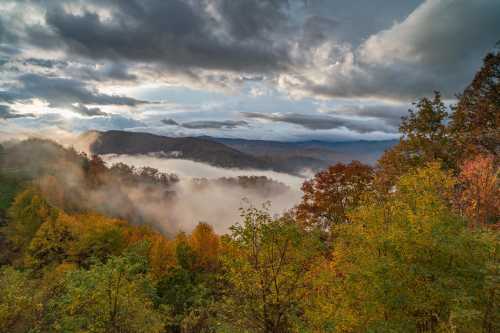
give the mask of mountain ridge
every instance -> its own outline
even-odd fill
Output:
[[[108,131],[89,131],[82,134],[81,139],[85,140],[96,134],[96,138],[90,144],[89,149],[91,154],[127,154],[134,155],[143,154],[160,153],[160,157],[171,158],[181,158],[210,164],[217,167],[247,169],[271,170],[296,174],[306,169],[317,171],[339,162],[347,163],[353,160],[358,160],[364,163],[371,164],[387,149],[395,144],[397,140],[370,141],[366,140],[334,142],[317,140],[306,140],[293,142],[265,140],[253,140],[237,138],[222,138],[206,136],[192,137],[171,137],[144,132],[134,132],[115,130]]]

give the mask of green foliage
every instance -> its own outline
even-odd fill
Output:
[[[68,273],[64,281],[63,291],[48,303],[50,310],[46,319],[51,332],[161,332],[163,327],[161,316],[154,308],[152,300],[154,293],[154,289],[146,274],[147,268],[147,259],[143,256],[136,253],[130,253],[121,257],[111,257],[105,264],[97,263],[88,270],[80,269]]]
[[[38,229],[45,220],[52,220],[57,217],[58,211],[50,206],[40,194],[37,189],[32,187],[27,189],[16,196],[12,205],[8,210],[9,223],[4,227],[2,231],[17,250],[24,250],[36,233]]]
[[[125,249],[125,241],[123,235],[122,222],[99,215],[94,214],[70,215],[64,213],[60,213],[57,218],[45,221],[38,229],[26,250],[26,256],[25,261],[28,266],[35,269],[40,269],[46,266],[59,264],[65,262],[75,262],[84,267],[88,267],[91,262],[96,260],[105,261],[109,256],[118,255]]]
[[[454,107],[454,111],[451,116],[450,131],[453,142],[453,146],[457,160],[467,159],[476,154],[484,154],[499,155],[498,145],[500,139],[500,51],[498,48],[496,51],[488,54],[484,59],[483,66],[476,74],[472,82],[459,97],[459,103]]]
[[[331,271],[316,282],[321,285],[330,284],[329,288],[319,296],[319,312],[316,307],[310,317],[319,324],[331,327],[333,331],[354,331],[365,330],[372,331],[417,332],[440,331],[477,332],[484,329],[485,322],[493,322],[491,316],[498,301],[497,296],[491,296],[491,283],[487,281],[492,273],[488,273],[490,265],[497,265],[498,240],[495,235],[470,232],[465,221],[450,210],[446,198],[454,183],[453,178],[439,169],[436,163],[402,177],[397,185],[397,190],[385,204],[369,202],[351,215],[353,224],[338,227],[339,239],[334,250]]]
[[[11,205],[17,193],[21,190],[22,186],[22,182],[16,178],[7,176],[0,173],[0,218],[6,215],[7,210]]]
[[[168,332],[200,332],[209,331],[208,324],[208,316],[215,297],[216,291],[219,286],[216,276],[199,265],[201,259],[197,254],[184,235],[179,235],[175,251],[177,266],[171,267],[166,274],[157,284],[157,303],[165,307],[168,319],[166,326]]]
[[[226,251],[223,261],[228,286],[222,307],[225,320],[236,330],[246,330],[260,332],[287,332],[301,325],[300,315],[303,310],[303,305],[301,301],[308,293],[308,283],[306,275],[321,252],[321,244],[316,234],[304,232],[298,225],[291,220],[283,218],[273,219],[266,210],[262,211],[254,208],[249,208],[242,211],[243,223],[232,226],[230,236],[225,240]]]
[[[0,297],[0,332],[27,332],[33,322],[36,318],[36,309],[37,305],[35,300],[33,291],[34,283],[28,279],[28,274],[18,271],[11,267],[0,268],[0,284],[1,288]]]
[[[413,168],[422,167],[428,162],[439,161],[447,168],[455,167],[456,163],[451,152],[450,145],[450,141],[446,124],[448,116],[445,104],[442,102],[440,93],[436,91],[432,99],[424,97],[414,104],[416,110],[409,110],[409,115],[403,118],[399,130],[402,135],[399,144],[390,150],[385,152],[378,162],[380,171],[379,176],[383,182],[388,182],[388,185],[393,185],[397,178],[406,173]]]

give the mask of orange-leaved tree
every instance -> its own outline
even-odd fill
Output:
[[[297,206],[296,211],[298,220],[305,225],[318,227],[327,231],[333,225],[342,223],[347,221],[347,211],[357,205],[361,198],[364,192],[370,189],[373,178],[373,172],[372,168],[357,161],[354,161],[348,164],[339,163],[330,167],[327,169],[316,174],[314,178],[305,182],[302,187],[303,195],[301,203]]]
[[[467,161],[463,163],[459,177],[462,185],[457,202],[459,207],[462,211],[471,221],[473,226],[498,223],[498,218],[500,214],[500,201],[499,203],[500,191],[498,181],[498,168],[495,164],[493,155],[479,155],[475,158]]]

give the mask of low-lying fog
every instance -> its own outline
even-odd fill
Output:
[[[301,197],[300,187],[304,180],[303,178],[283,173],[271,171],[231,169],[218,168],[207,164],[188,160],[163,158],[147,155],[112,155],[101,156],[109,166],[120,162],[139,168],[146,166],[153,167],[161,172],[178,174],[180,180],[175,186],[176,197],[175,204],[164,204],[160,201],[155,204],[144,202],[143,209],[149,210],[148,215],[154,215],[157,222],[161,221],[160,227],[168,232],[184,230],[189,231],[199,222],[206,222],[214,226],[215,230],[220,233],[228,232],[228,227],[240,220],[239,208],[246,205],[244,199],[249,200],[251,204],[258,207],[266,201],[271,201],[270,212],[275,213],[282,213],[297,204]],[[191,180],[197,178],[216,179],[226,177],[237,177],[239,176],[264,176],[287,185],[288,189],[284,191],[271,192],[266,196],[254,189],[211,183],[204,187],[196,186]],[[138,201],[143,201],[144,196],[138,189],[137,193],[130,193],[131,199]]]

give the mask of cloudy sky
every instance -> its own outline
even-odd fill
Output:
[[[286,140],[321,139],[325,140],[378,139],[396,138],[399,119],[415,99],[439,90],[449,102],[464,88],[480,65],[482,57],[500,40],[500,0],[382,0],[31,0],[0,0],[0,135],[13,135],[17,133],[44,132],[54,135],[70,132],[78,133],[90,129],[119,129],[157,133],[174,136],[201,135]]]

